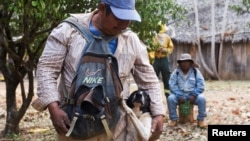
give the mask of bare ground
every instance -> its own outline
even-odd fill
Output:
[[[209,124],[241,124],[250,124],[250,81],[206,81],[206,89],[205,94],[207,101],[207,111],[208,115],[205,121]],[[48,112],[39,112],[35,111],[32,107],[30,107],[22,120],[20,124],[21,133],[18,135],[13,135],[8,138],[0,138],[1,141],[54,141],[54,130],[50,121]],[[164,127],[164,131],[161,137],[161,141],[201,141],[207,141],[207,129],[202,129],[198,128],[196,122],[192,123],[180,124],[176,127],[172,128],[168,127],[169,121],[166,116],[166,122]],[[6,118],[6,108],[5,83],[0,81],[0,129],[4,129]],[[17,101],[19,104],[22,102],[20,98],[20,92],[17,92],[18,97]],[[197,107],[195,107],[195,117],[197,114]],[[164,100],[165,104],[167,102]],[[165,112],[168,114],[168,111]]]

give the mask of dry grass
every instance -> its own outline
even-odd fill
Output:
[[[250,95],[250,81],[206,81],[206,88],[205,95],[207,99],[207,108],[208,116],[206,120],[208,124],[250,124]],[[21,132],[19,135],[12,135],[12,137],[7,139],[2,138],[1,141],[54,141],[54,130],[50,121],[48,112],[47,111],[40,113],[36,111],[31,107],[30,107],[22,120],[20,124]],[[161,138],[161,141],[170,140],[176,141],[180,140],[207,141],[207,130],[203,129],[197,128],[196,123],[179,124],[177,127],[173,128],[168,127],[168,121],[167,119],[164,127],[164,131]],[[3,82],[0,82],[0,94],[1,98],[0,107],[0,129],[4,129],[6,115],[5,98],[5,87]],[[197,115],[197,108],[195,108],[195,112]],[[169,113],[166,111],[167,115]],[[135,89],[135,87],[132,88]]]

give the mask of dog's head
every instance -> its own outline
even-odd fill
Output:
[[[150,112],[150,98],[148,94],[144,91],[140,90],[135,90],[137,91],[132,92],[130,96],[128,98],[126,102],[128,106],[132,109],[136,106],[135,105],[141,104],[138,106],[140,106],[140,110],[143,112],[141,113]]]

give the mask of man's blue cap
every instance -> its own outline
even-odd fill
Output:
[[[136,12],[135,5],[135,0],[100,0],[106,4],[110,5],[110,7],[114,15],[118,18],[124,20],[134,20],[140,22],[141,22],[141,18],[137,11]]]

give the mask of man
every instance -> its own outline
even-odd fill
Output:
[[[204,121],[204,119],[206,116],[206,100],[203,94],[205,87],[205,81],[200,71],[196,68],[197,66],[192,59],[190,54],[184,53],[185,54],[181,54],[180,59],[177,61],[179,66],[178,67],[171,75],[169,82],[170,88],[171,93],[167,100],[169,112],[169,116],[171,120],[170,125],[171,126],[176,126],[177,124],[178,117],[176,111],[177,105],[179,104],[183,104],[187,101],[196,105],[198,105],[198,114],[197,118],[199,127],[204,128],[207,126]]]
[[[132,21],[142,21],[138,13],[135,9],[135,0],[101,0],[96,11],[85,14],[71,14],[80,24],[90,30],[93,36],[98,36],[101,38],[105,36],[116,36],[118,37],[110,41],[109,45],[110,49],[114,54],[118,61],[119,69],[119,76],[123,85],[123,90],[122,94],[124,99],[128,98],[130,91],[129,78],[131,71],[138,88],[145,90],[150,94],[151,101],[152,123],[152,135],[150,140],[155,140],[159,138],[163,130],[164,118],[164,106],[161,97],[161,89],[153,68],[150,64],[148,59],[146,46],[143,45],[135,33],[128,29],[128,27]],[[38,98],[31,104],[35,109],[42,111],[48,108],[52,122],[57,132],[57,141],[72,141],[73,139],[65,137],[65,134],[68,130],[70,122],[65,112],[59,108],[63,96],[61,80],[58,89],[57,86],[57,80],[60,74],[64,76],[64,81],[68,91],[75,74],[81,53],[86,43],[86,41],[76,29],[72,27],[67,23],[62,23],[52,31],[47,40],[45,48],[39,60],[37,71],[38,88],[37,91]],[[126,129],[125,112],[121,111],[122,114],[120,120],[113,131],[112,130],[114,140],[119,141],[125,141]],[[88,139],[87,141],[106,141],[108,136],[104,133],[93,138]]]
[[[157,48],[157,50],[155,52],[155,58],[153,64],[153,66],[157,76],[159,77],[160,73],[161,74],[164,87],[164,92],[167,98],[169,94],[169,80],[171,72],[170,73],[168,57],[172,52],[174,48],[174,46],[171,39],[167,33],[166,35],[167,28],[165,24],[162,24],[160,21],[159,25],[159,29],[160,29],[154,40],[154,44]]]

